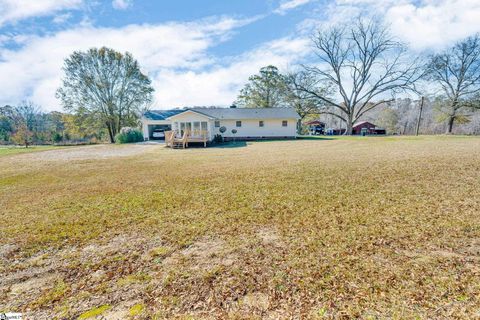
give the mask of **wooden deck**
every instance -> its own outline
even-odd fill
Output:
[[[165,142],[166,146],[174,149],[178,149],[180,148],[184,149],[189,147],[189,143],[203,143],[205,148],[207,145],[209,135],[208,131],[204,130],[194,130],[190,131],[185,129],[182,136],[180,132],[172,131],[165,131]]]

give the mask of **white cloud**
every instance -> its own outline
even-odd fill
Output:
[[[307,4],[313,1],[314,0],[286,0],[282,1],[279,7],[274,11],[275,13],[283,15],[284,14],[288,11],[293,9]]]
[[[113,0],[112,3],[113,8],[119,10],[125,10],[131,6],[132,4],[132,0]]]
[[[329,5],[327,11],[327,21],[321,21],[322,24],[329,23],[344,23],[350,21],[357,16],[381,17],[391,27],[393,34],[410,45],[413,50],[439,49],[449,45],[454,42],[480,31],[480,0],[474,0],[358,0],[336,0]]]
[[[188,106],[208,106],[212,105],[229,106],[236,98],[239,91],[244,85],[250,75],[257,73],[260,68],[272,64],[283,70],[288,69],[290,65],[300,60],[309,52],[308,47],[309,43],[308,39],[281,38],[264,44],[237,57],[232,58],[222,65],[218,65],[207,71],[193,71],[183,72],[168,70],[160,73],[154,80],[157,89],[156,94],[156,105],[162,108]]]
[[[72,15],[71,13],[63,13],[65,14],[60,14],[54,17],[52,21],[53,23],[58,24],[62,24],[71,19]]]
[[[83,5],[83,0],[0,0],[0,26],[1,26],[7,23],[13,23],[23,19],[39,16],[50,16],[60,11],[66,10],[79,9]]]
[[[24,99],[29,99],[49,110],[60,109],[59,103],[55,97],[55,92],[61,83],[63,60],[76,50],[85,50],[92,47],[108,46],[123,52],[130,51],[154,81],[158,106],[164,107],[191,104],[228,104],[234,99],[238,89],[249,75],[257,71],[259,67],[272,63],[284,65],[301,55],[305,44],[304,40],[291,40],[285,39],[269,43],[243,55],[221,60],[209,54],[208,50],[220,42],[229,39],[232,31],[254,20],[240,20],[227,17],[209,19],[188,23],[171,23],[159,25],[132,25],[117,29],[109,28],[97,28],[87,25],[45,36],[25,36],[14,38],[21,49],[12,49],[0,48],[0,104],[15,103]]]
[[[419,50],[429,48],[440,49],[453,42],[461,39],[480,31],[480,0],[428,0],[418,7],[413,4],[396,5],[391,7],[387,10],[385,18],[387,22],[390,22],[393,32],[401,38],[411,44],[412,47]]]

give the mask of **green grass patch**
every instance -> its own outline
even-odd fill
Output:
[[[81,320],[93,318],[99,316],[103,314],[110,309],[111,309],[111,306],[109,305],[104,305],[97,307],[90,310],[81,314],[78,318],[78,320]]]
[[[64,148],[66,147],[50,146],[29,146],[28,148],[22,147],[14,147],[6,146],[4,147],[0,146],[0,157],[5,156],[13,155],[17,154],[28,153],[44,151],[60,149]]]

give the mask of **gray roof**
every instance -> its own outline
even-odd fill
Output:
[[[204,107],[195,107],[191,108],[166,110],[154,110],[148,111],[143,114],[144,117],[151,120],[167,120],[168,118],[189,110],[200,113],[211,118],[222,120],[231,120],[254,119],[293,119],[291,118],[299,119],[299,115],[294,108],[281,107],[275,108],[224,108],[216,107],[212,108]]]
[[[289,119],[293,118],[298,119],[299,117],[298,113],[296,112],[294,108],[285,108],[279,107],[277,108],[192,108],[188,109],[205,115],[217,119],[233,120],[252,119]]]

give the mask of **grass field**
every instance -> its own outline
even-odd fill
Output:
[[[0,157],[10,155],[22,153],[27,153],[41,151],[45,151],[55,149],[60,149],[60,147],[52,146],[30,146],[29,148],[21,147],[4,146],[0,146]]]
[[[0,311],[21,311],[31,319],[93,319],[103,317],[107,319],[215,319],[353,318],[372,319],[471,319],[480,317],[480,137],[402,137],[276,141],[232,145],[228,148],[171,150],[158,146],[95,146],[0,157]]]

